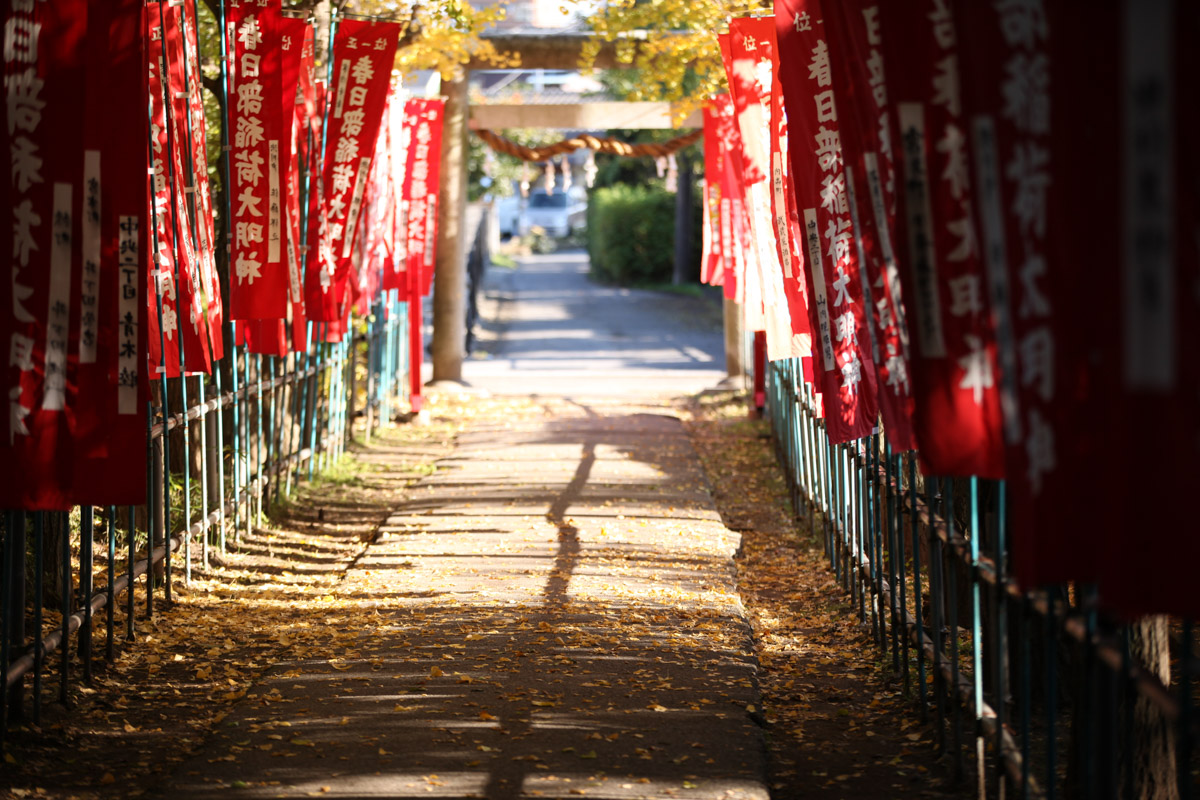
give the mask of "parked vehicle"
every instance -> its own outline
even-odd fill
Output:
[[[496,209],[498,218],[499,234],[503,237],[517,235],[521,213],[521,199],[519,195],[510,195],[496,199]]]
[[[583,224],[586,213],[586,200],[560,191],[549,193],[542,191],[536,191],[531,194],[521,215],[519,229],[522,234],[529,233],[533,227],[539,227],[552,237],[564,237]]]

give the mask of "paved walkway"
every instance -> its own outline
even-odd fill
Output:
[[[763,738],[755,719],[758,696],[749,632],[736,591],[732,557],[740,541],[717,517],[695,454],[678,419],[625,407],[549,400],[515,413],[509,422],[474,428],[383,526],[378,539],[349,573],[340,592],[377,609],[376,629],[346,634],[343,648],[308,660],[278,664],[209,742],[179,769],[163,797],[443,797],[766,798]]]
[[[588,280],[588,258],[581,250],[522,257],[516,270],[492,266],[486,273],[480,299],[479,343],[472,358],[464,364],[464,378],[470,385],[497,394],[526,394],[624,397],[694,393],[714,386],[725,377],[721,301],[714,289],[703,298],[674,293],[601,286]]]
[[[588,281],[586,255],[570,253],[522,259],[519,270],[491,269],[484,292],[481,355],[466,364],[466,381],[495,395],[536,395],[460,435],[454,452],[400,504],[336,592],[359,609],[331,652],[276,665],[210,741],[178,769],[163,797],[441,797],[766,798],[765,758],[750,630],[736,592],[733,557],[740,539],[720,522],[695,453],[679,421],[654,406],[634,407],[627,398],[706,389],[724,377],[719,300],[600,287]],[[625,405],[582,397],[623,396]],[[365,607],[373,624],[361,626]]]

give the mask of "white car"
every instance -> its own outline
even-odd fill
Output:
[[[552,193],[538,191],[531,194],[522,213],[519,226],[521,234],[528,234],[533,227],[539,227],[549,235],[555,237],[564,237],[570,234],[573,229],[582,225],[586,211],[586,202],[575,199],[560,191]]]
[[[500,236],[514,236],[518,231],[521,209],[521,198],[515,195],[498,198],[496,204]]]

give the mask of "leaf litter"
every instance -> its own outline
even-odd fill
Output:
[[[708,752],[696,730],[674,731],[694,753],[670,756],[668,741],[652,741],[637,724],[613,725],[614,719],[648,713],[661,729],[681,714],[750,717],[767,731],[772,798],[920,796],[930,791],[928,748],[911,743],[901,726],[908,711],[893,682],[871,660],[876,653],[828,574],[818,548],[798,537],[762,427],[738,419],[740,407],[733,402],[621,409],[632,414],[667,414],[685,419],[708,474],[682,488],[707,503],[711,492],[726,526],[742,532],[738,575],[723,574],[705,560],[707,526],[689,518],[686,499],[664,510],[638,483],[636,471],[595,481],[606,495],[595,505],[620,510],[586,536],[586,570],[577,564],[509,571],[510,577],[491,589],[478,581],[478,569],[449,574],[438,547],[454,530],[425,530],[415,508],[434,485],[414,486],[449,454],[454,436],[519,436],[525,424],[564,414],[563,404],[474,400],[436,406],[434,425],[387,431],[372,448],[361,449],[342,475],[299,489],[294,500],[234,549],[220,568],[198,574],[188,588],[176,582],[176,606],[151,620],[138,619],[139,640],[100,672],[94,688],[76,687],[70,712],[48,713],[39,728],[27,724],[9,748],[9,774],[18,797],[133,797],[161,784],[162,779],[203,759],[203,771],[217,773],[249,760],[347,759],[322,737],[327,727],[354,728],[340,712],[328,718],[306,696],[308,681],[318,678],[338,690],[337,700],[369,699],[385,715],[410,721],[441,713],[458,726],[422,734],[431,746],[467,749],[481,757],[497,790],[532,770],[549,770],[543,759],[616,760],[629,787],[672,774],[675,787],[691,792],[717,771],[744,769],[751,758],[733,752]],[[516,742],[536,742],[538,716],[571,713],[618,729],[592,731],[584,747],[511,755]],[[558,526],[560,543],[582,537],[575,518],[527,515],[528,534],[489,548],[518,561],[536,547],[546,525]],[[668,541],[673,549],[697,542],[693,564],[685,559],[648,568],[624,546],[633,542]],[[494,507],[498,496],[546,490],[516,474],[475,483],[480,511]],[[720,650],[741,651],[748,632],[729,621],[745,613],[752,627],[758,667],[713,671],[711,660]],[[386,727],[365,727],[354,743],[385,767],[395,762]],[[403,559],[373,558],[365,543],[406,537]],[[558,599],[555,619],[541,618],[550,585],[569,580],[571,592]],[[505,675],[537,674],[537,686],[504,693]],[[667,443],[653,471],[666,475],[670,458],[695,458]],[[601,674],[596,658],[627,657],[637,666]],[[224,780],[227,788],[282,786],[278,778]],[[477,573],[469,605],[453,595],[467,572]],[[461,516],[456,527],[487,529],[488,516]],[[404,499],[408,515],[397,526],[387,514]],[[530,795],[563,795],[527,778]],[[458,620],[449,639],[446,609]],[[572,781],[554,772],[537,780]]]

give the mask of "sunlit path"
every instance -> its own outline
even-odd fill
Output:
[[[603,286],[588,280],[588,255],[578,250],[548,255],[520,257],[518,269],[491,268],[486,276],[481,299],[481,340],[475,357],[464,364],[464,378],[471,385],[498,394],[540,394],[581,396],[644,396],[648,394],[685,394],[709,388],[725,377],[720,298]]]
[[[756,718],[759,701],[750,634],[735,587],[733,560],[741,537],[725,528],[713,507],[698,460],[679,420],[643,409],[555,401],[519,407],[507,423],[500,414],[460,436],[455,450],[384,525],[338,592],[376,621],[322,657],[277,664],[249,702],[239,705],[220,732],[179,769],[164,796],[513,797],[766,797],[763,740]]]

